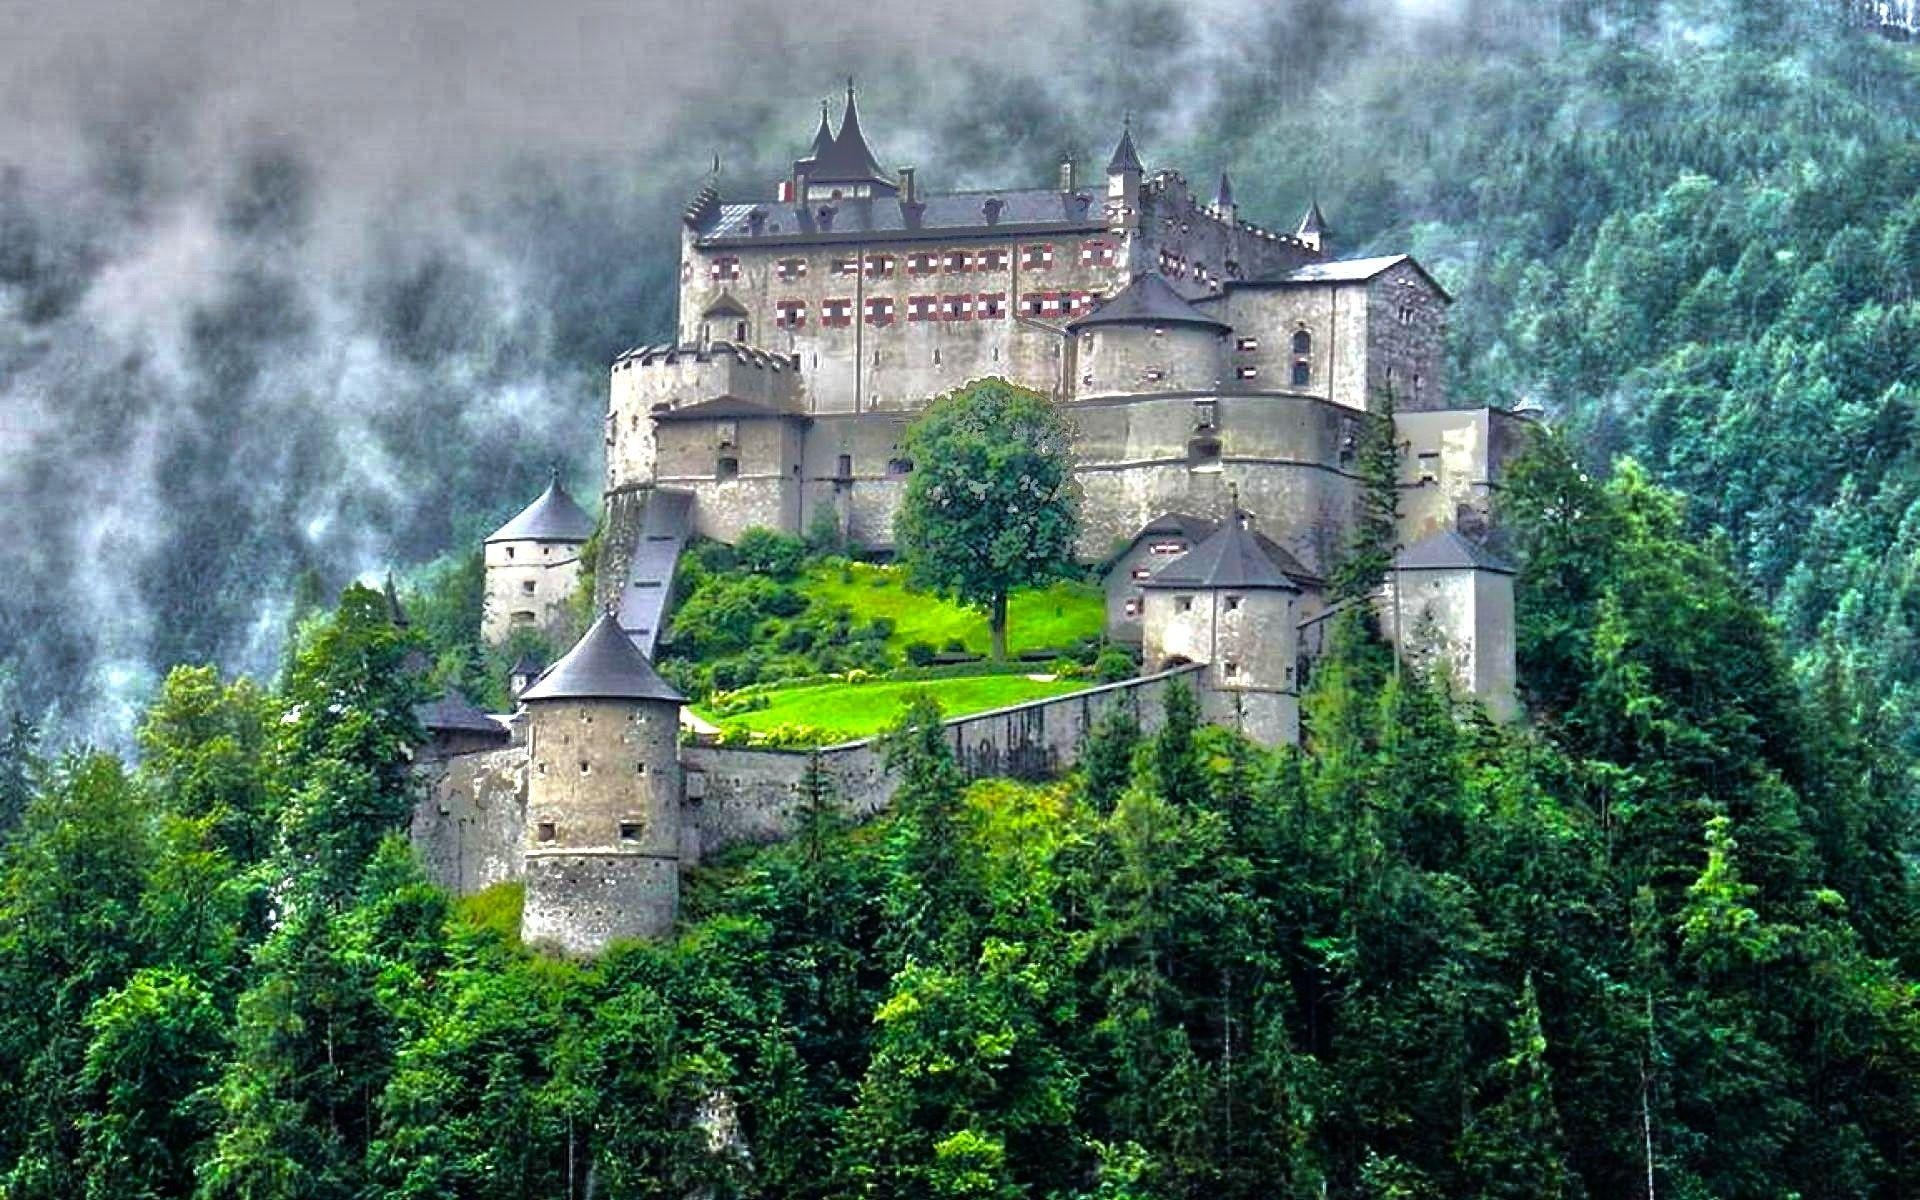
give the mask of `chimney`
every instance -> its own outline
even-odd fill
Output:
[[[832,204],[820,206],[816,213],[816,219],[819,230],[824,231],[831,231],[836,210]]]
[[[1076,165],[1071,155],[1062,155],[1059,166],[1059,190],[1064,193],[1073,193],[1076,189]]]
[[[803,206],[807,202],[810,180],[810,174],[805,170],[796,169],[793,184],[792,203]]]
[[[763,233],[767,217],[766,210],[756,205],[749,213],[748,217],[751,235],[757,237]]]
[[[917,194],[915,176],[916,167],[909,165],[904,165],[898,168],[900,197],[903,203],[909,205],[917,203]]]

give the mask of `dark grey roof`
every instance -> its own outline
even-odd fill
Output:
[[[1330,232],[1331,228],[1316,200],[1311,203],[1298,228],[1297,234],[1301,236],[1309,234],[1324,234]]]
[[[1514,574],[1516,569],[1486,549],[1468,539],[1455,530],[1447,529],[1431,535],[1400,551],[1395,557],[1395,568],[1401,570],[1447,570],[1474,569],[1506,574]]]
[[[1182,324],[1207,327],[1223,332],[1231,328],[1227,324],[1198,310],[1186,300],[1158,273],[1145,273],[1135,277],[1127,287],[1098,306],[1089,314],[1069,323],[1067,327],[1070,331],[1096,326],[1126,324]]]
[[[830,203],[764,206],[768,214],[760,234],[754,234],[749,216],[755,204],[719,205],[711,222],[698,227],[702,244],[784,245],[834,241],[860,242],[879,232],[897,240],[942,240],[971,234],[1001,237],[1019,234],[1097,232],[1105,229],[1104,212],[1087,192],[1065,193],[1047,188],[935,194],[921,193],[913,205],[894,195],[843,199]],[[1002,201],[997,220],[990,223],[984,209],[988,196]],[[830,227],[823,227],[817,213],[822,206],[834,209]]]
[[[1228,175],[1224,170],[1221,174],[1216,194],[1215,207],[1224,210],[1233,207],[1234,203],[1231,183]]]
[[[1197,543],[1212,533],[1219,523],[1209,519],[1180,512],[1165,512],[1147,522],[1135,536],[1134,541],[1154,534],[1177,533],[1183,534],[1191,541]]]
[[[744,305],[729,291],[723,291],[703,312],[703,316],[720,316],[743,317],[750,315]]]
[[[574,699],[631,699],[684,703],[684,698],[657,675],[649,661],[620,627],[614,615],[603,614],[577,644],[521,695],[522,702]]]
[[[1227,589],[1277,589],[1299,591],[1300,586],[1276,560],[1275,551],[1286,552],[1246,527],[1237,514],[1189,552],[1168,563],[1140,585],[1149,588]],[[1289,554],[1287,561],[1296,567]]]
[[[817,134],[810,181],[819,183],[852,182],[866,182],[890,185],[890,181],[881,170],[861,130],[853,84],[849,81],[841,125],[828,147],[820,147]]]
[[[834,137],[828,121],[828,101],[822,100],[820,110],[820,121],[807,158],[801,160],[796,165],[810,168],[824,155],[830,153],[834,144]]]
[[[648,363],[659,361],[671,364],[684,357],[700,362],[710,361],[717,356],[724,355],[770,370],[781,371],[793,369],[795,365],[793,358],[722,339],[714,339],[706,345],[665,343],[639,346],[628,350],[615,359],[616,364],[632,360]]]
[[[803,414],[759,401],[727,395],[724,395],[666,409],[652,413],[654,421],[684,421],[712,419],[769,418],[784,417],[804,419]]]
[[[1444,301],[1451,302],[1454,297],[1416,260],[1406,253],[1360,259],[1333,260],[1303,265],[1280,277],[1250,280],[1231,280],[1224,285],[1227,290],[1335,283],[1366,283],[1404,262],[1425,280]]]
[[[519,656],[509,670],[509,674],[515,676],[536,676],[544,669],[541,660],[532,651],[525,651]]]
[[[1111,157],[1107,167],[1109,173],[1124,171],[1140,172],[1144,169],[1131,136],[1130,119],[1123,128],[1123,133]]]
[[[486,735],[502,741],[510,740],[510,731],[476,707],[458,689],[449,689],[440,699],[419,705],[414,710],[416,718],[423,729],[431,733],[463,732]]]
[[[545,490],[537,499],[486,539],[488,543],[505,541],[524,540],[585,543],[594,531],[595,521],[569,495],[559,481],[556,473]]]

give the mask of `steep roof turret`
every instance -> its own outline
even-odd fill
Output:
[[[845,106],[839,130],[833,135],[830,145],[821,150],[817,133],[814,161],[809,180],[816,183],[848,183],[865,182],[891,186],[891,182],[881,169],[861,130],[853,82],[849,78]]]
[[[1298,236],[1317,235],[1323,236],[1331,232],[1331,227],[1315,198],[1303,217],[1296,232]]]
[[[1120,292],[1101,304],[1088,314],[1068,324],[1069,331],[1101,326],[1134,324],[1151,325],[1181,324],[1211,328],[1223,332],[1231,329],[1227,324],[1202,312],[1187,301],[1158,273],[1149,272],[1138,275]]]
[[[1224,170],[1220,176],[1215,199],[1215,208],[1222,210],[1232,210],[1235,205],[1230,178]]]
[[[1131,135],[1130,115],[1124,122],[1122,135],[1108,163],[1107,170],[1109,174],[1125,171],[1139,173],[1144,170]]]
[[[443,696],[437,700],[417,705],[414,710],[416,718],[423,729],[430,733],[444,733],[459,732],[483,735],[503,741],[509,740],[510,731],[474,705],[457,689],[449,688]]]
[[[1502,574],[1515,574],[1515,568],[1485,548],[1470,540],[1454,529],[1445,529],[1428,536],[1401,550],[1396,556],[1394,565],[1397,570],[1482,570]]]
[[[820,107],[820,121],[807,156],[799,161],[796,165],[811,168],[824,156],[831,154],[835,141],[828,117],[828,100],[822,99]]]
[[[487,543],[524,540],[585,543],[593,532],[595,521],[570,496],[561,483],[556,469],[551,476],[549,485],[538,498],[486,539]]]
[[[1197,590],[1228,589],[1255,589],[1302,590],[1276,558],[1284,555],[1289,566],[1297,566],[1285,552],[1247,527],[1242,513],[1234,511],[1220,528],[1184,555],[1172,561],[1139,584],[1144,588],[1171,588]]]
[[[685,699],[656,673],[645,655],[639,650],[611,613],[604,613],[574,647],[521,695],[522,702],[576,699],[613,699],[662,701],[681,704]]]

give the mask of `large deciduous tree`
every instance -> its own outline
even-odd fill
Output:
[[[915,583],[988,611],[994,659],[1006,658],[1008,597],[1012,591],[1056,578],[1068,565],[1077,530],[1077,507],[1068,453],[1069,429],[1055,407],[1042,395],[999,379],[987,379],[940,398],[909,428],[902,448],[914,467],[895,527],[899,548]]]

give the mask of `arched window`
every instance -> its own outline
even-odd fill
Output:
[[[1312,344],[1311,334],[1306,330],[1302,329],[1295,332],[1292,338],[1292,352],[1296,355],[1310,355]]]
[[[1292,335],[1291,344],[1292,356],[1290,382],[1294,388],[1306,388],[1312,384],[1312,368],[1311,364],[1312,336],[1306,329],[1299,329]]]

